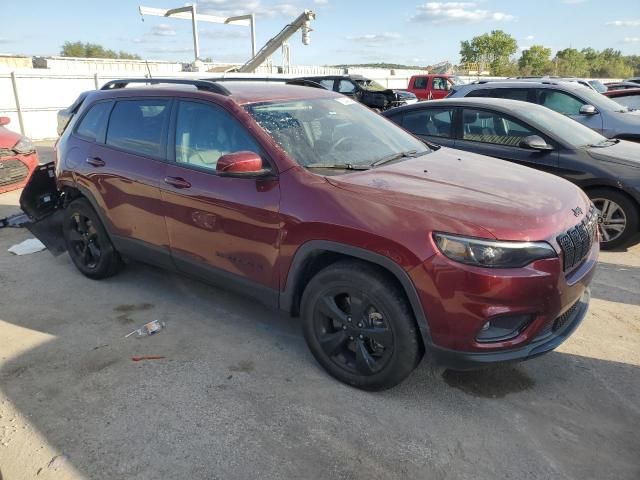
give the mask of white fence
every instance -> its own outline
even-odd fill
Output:
[[[75,74],[61,73],[40,69],[19,69],[11,72],[0,72],[0,116],[7,116],[11,118],[10,128],[38,140],[43,139],[56,138],[57,111],[70,105],[81,92],[99,88],[106,82],[113,79],[131,77],[145,77],[143,73],[129,71],[105,74]],[[349,69],[349,73],[364,75],[388,88],[406,88],[411,75],[425,72],[418,71],[398,70],[394,71],[371,69]],[[288,75],[264,73],[256,74],[261,77],[273,77],[288,78],[301,75],[340,74],[345,72],[340,69],[328,69],[324,67],[293,67]],[[249,75],[242,74],[191,72],[171,72],[171,77],[202,78],[207,76],[244,77]],[[474,81],[478,77],[463,77],[463,80]]]

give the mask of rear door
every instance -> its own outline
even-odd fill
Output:
[[[171,101],[165,98],[141,98],[117,100],[110,110],[109,120],[105,130],[92,133],[92,117],[99,112],[97,106],[91,107],[79,122],[73,135],[87,144],[83,154],[76,150],[71,157],[76,164],[74,169],[78,174],[77,183],[89,191],[109,228],[112,240],[118,250],[125,254],[167,267],[171,265],[168,238],[161,201],[160,190],[166,167],[165,148]]]
[[[453,147],[455,142],[453,124],[454,107],[446,108],[432,107],[434,108],[416,108],[405,111],[401,118],[394,117],[390,118],[407,130],[423,140],[445,146]]]
[[[216,163],[222,155],[239,151],[252,151],[261,155],[265,164],[269,167],[269,160],[253,136],[225,109],[214,103],[183,99],[177,101],[171,124],[170,155],[174,161],[168,166],[162,191],[172,256],[179,270],[211,280],[224,277],[253,286],[274,290],[278,287],[274,269],[279,250],[279,208],[280,192],[276,174],[268,178],[220,176],[216,170]]]
[[[547,151],[532,150],[520,147],[521,142],[526,136],[536,135],[540,136],[549,144],[553,146],[552,140],[530,126],[503,113],[483,109],[467,108],[462,108],[460,118],[461,124],[455,144],[455,148],[471,152],[507,160],[551,173],[557,173],[558,163],[558,149]]]
[[[603,133],[603,120],[602,116],[598,111],[594,114],[580,114],[580,108],[588,103],[579,98],[566,92],[551,88],[547,89],[539,89],[538,94],[538,103],[557,112],[565,115],[600,133]]]

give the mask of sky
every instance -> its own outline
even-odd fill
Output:
[[[306,9],[312,9],[318,17],[312,24],[311,45],[303,46],[299,32],[290,39],[292,63],[302,65],[385,62],[425,66],[444,61],[458,62],[460,42],[494,29],[502,29],[516,38],[520,49],[539,44],[557,50],[569,47],[578,48],[592,47],[596,49],[613,48],[627,54],[640,54],[640,0],[618,0],[613,8],[608,8],[603,0],[480,0],[460,2],[422,2],[414,0],[202,0],[197,3],[198,12],[226,16],[255,12],[258,48]],[[4,0],[0,0],[0,53],[35,55],[58,55],[65,40],[98,43],[107,48],[135,53],[149,60],[193,61],[193,50],[190,21],[150,16],[140,17],[137,5],[169,9],[185,5],[183,0]],[[201,57],[210,57],[217,62],[245,62],[250,56],[249,27],[215,24],[199,22]],[[274,64],[280,63],[280,52],[274,55]]]

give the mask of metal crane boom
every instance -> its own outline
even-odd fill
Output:
[[[306,10],[292,22],[283,28],[277,35],[272,38],[260,49],[256,55],[246,62],[243,66],[238,69],[238,72],[245,73],[253,72],[263,63],[297,31],[302,28],[303,30],[303,43],[308,45],[308,34],[311,29],[309,27],[309,22],[315,19],[315,13],[310,10]]]

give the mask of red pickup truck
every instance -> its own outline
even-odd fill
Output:
[[[423,75],[413,75],[410,79],[407,91],[415,94],[419,100],[425,100],[440,99],[446,97],[451,89],[459,82],[455,76],[446,74],[425,74]]]

